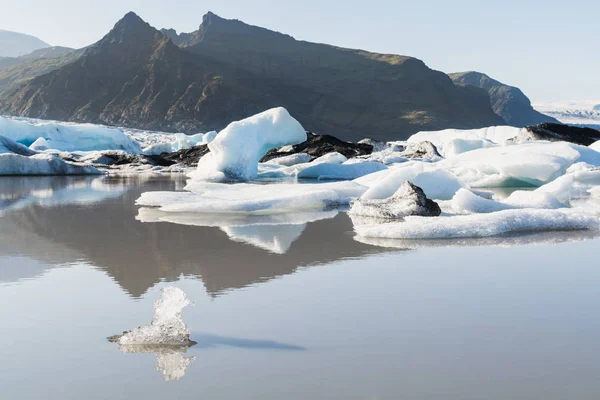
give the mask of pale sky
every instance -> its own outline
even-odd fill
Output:
[[[383,0],[357,1],[306,0],[293,2],[266,0],[221,0],[217,1],[165,0],[53,0],[3,1],[0,16],[0,28],[31,34],[53,45],[82,47],[98,40],[128,11],[133,11],[156,28],[166,27],[188,32],[196,30],[207,10],[226,18],[235,19],[292,35],[298,39],[381,52],[413,56],[421,59],[431,68],[446,72],[473,70],[481,71],[505,83],[519,87],[534,101],[592,100],[600,99],[600,53],[597,48],[600,35],[600,0],[494,0],[429,0]]]

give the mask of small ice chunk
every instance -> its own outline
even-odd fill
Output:
[[[158,300],[154,304],[154,315],[150,324],[145,326],[139,327],[116,338],[108,338],[116,340],[120,345],[146,345],[150,344],[161,345],[186,345],[188,346],[196,344],[190,338],[190,331],[188,327],[182,319],[182,312],[185,307],[192,304],[183,291],[176,287],[166,287],[162,289],[162,298]]]
[[[266,162],[266,164],[273,164],[283,166],[291,166],[303,163],[307,163],[312,160],[312,156],[308,154],[304,153],[299,153],[290,155],[279,157],[272,159]]]
[[[366,162],[343,164],[335,164],[324,162],[316,162],[298,172],[297,177],[300,179],[336,180],[352,180],[376,172],[387,169],[387,166],[378,162]]]
[[[600,141],[596,141],[596,142],[592,144],[589,146],[588,147],[593,150],[600,152]]]
[[[491,213],[429,218],[425,217],[406,217],[405,221],[385,224],[357,225],[353,228],[360,237],[369,237],[395,239],[423,239],[488,237],[510,233],[536,231],[600,229],[600,220],[596,217],[579,214],[570,210],[549,210],[521,209],[519,210],[506,210]]]

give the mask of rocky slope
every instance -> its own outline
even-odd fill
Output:
[[[0,113],[31,117],[121,125],[147,129],[192,132],[223,128],[230,121],[246,117],[274,106],[284,106],[310,131],[333,134],[345,140],[356,140],[367,136],[377,140],[402,139],[419,130],[450,128],[471,128],[505,124],[493,111],[486,92],[478,88],[457,86],[443,73],[429,69],[422,61],[409,57],[371,53],[300,41],[288,36],[207,13],[198,32],[178,35],[172,30],[157,31],[131,12],[102,40],[86,49],[83,55],[51,72],[32,79],[0,100]]]
[[[484,89],[488,92],[494,112],[505,120],[510,126],[523,127],[547,122],[554,123],[559,123],[556,119],[534,110],[529,99],[523,93],[520,89],[502,83],[489,77],[487,74],[471,71],[469,72],[454,73],[448,74],[454,83],[461,86],[470,86]]]

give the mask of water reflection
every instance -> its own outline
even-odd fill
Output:
[[[295,272],[298,267],[323,264],[342,259],[389,251],[382,248],[355,242],[352,237],[352,224],[345,214],[335,212],[307,213],[247,220],[218,218],[208,222],[206,217],[195,220],[189,216],[173,215],[167,223],[149,223],[140,221],[167,221],[152,211],[138,210],[134,203],[142,192],[153,190],[176,190],[182,186],[182,181],[169,179],[133,180],[109,179],[102,177],[72,179],[50,178],[0,178],[0,187],[4,187],[3,193],[14,192],[13,198],[30,199],[21,207],[5,207],[0,226],[0,255],[7,257],[28,257],[50,266],[82,260],[102,269],[127,292],[136,298],[142,295],[150,288],[161,281],[175,281],[182,275],[195,277],[202,280],[208,293],[213,296],[232,289],[244,287]],[[40,201],[36,193],[49,188],[54,192],[62,191],[66,194],[51,201]]]
[[[196,357],[184,357],[189,347],[185,346],[150,345],[149,345],[120,345],[120,351],[124,353],[154,353],[156,357],[155,367],[156,371],[160,373],[165,381],[175,381],[181,379],[186,373],[189,366],[195,361]]]
[[[166,222],[190,226],[211,227],[219,227],[231,240],[248,244],[278,254],[286,254],[291,246],[303,233],[308,223],[334,218],[338,214],[338,210],[322,211],[307,211],[290,214],[260,215],[254,216],[231,214],[170,213],[162,212],[156,208],[140,208],[137,219],[142,222]]]

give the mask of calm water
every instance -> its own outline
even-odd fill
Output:
[[[589,233],[557,233],[475,241],[397,242],[359,242],[353,239],[352,224],[346,214],[337,212],[297,215],[286,219],[236,220],[218,220],[186,215],[167,216],[133,205],[142,191],[182,189],[183,181],[108,180],[104,178],[0,178],[0,399],[549,399],[597,399],[600,395],[600,283],[599,240]],[[123,353],[105,337],[148,322],[162,286],[180,286],[196,304],[183,314],[198,345],[184,351],[147,349],[145,353]]]

